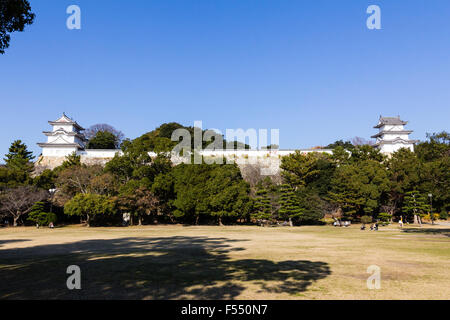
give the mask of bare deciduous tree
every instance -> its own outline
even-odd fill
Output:
[[[0,209],[4,214],[12,216],[14,221],[14,226],[17,226],[19,219],[25,214],[29,213],[34,204],[39,201],[46,199],[49,195],[47,191],[30,186],[20,186],[20,187],[8,189],[0,196]]]
[[[282,178],[280,172],[275,173],[269,176],[262,174],[265,167],[260,164],[245,164],[240,166],[241,173],[244,180],[249,183],[252,188],[256,186],[259,182],[263,181],[268,176],[274,184],[282,184]]]
[[[92,180],[96,177],[100,175],[102,171],[102,167],[98,165],[92,166],[74,166],[66,169],[61,172],[58,177],[56,181],[56,186],[58,190],[55,196],[55,200],[58,205],[63,205],[73,197],[77,194],[86,194],[90,192],[89,188]]]
[[[352,139],[352,143],[354,146],[358,146],[369,145],[371,146],[375,144],[374,141],[365,139],[366,138],[359,137],[357,136]]]

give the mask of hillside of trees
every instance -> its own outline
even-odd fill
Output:
[[[184,127],[176,123],[168,123],[133,140],[124,139],[122,132],[101,125],[91,132],[88,145],[109,148],[121,145],[124,155],[117,155],[104,167],[83,165],[75,154],[68,156],[63,164],[53,170],[46,170],[37,176],[33,175],[33,156],[22,141],[14,141],[4,159],[6,165],[0,166],[0,222],[12,225],[47,225],[51,222],[61,225],[81,222],[91,226],[123,225],[123,214],[129,214],[131,224],[181,223],[186,224],[222,224],[281,223],[287,225],[299,225],[323,223],[325,216],[354,221],[388,221],[400,219],[420,223],[424,220],[446,219],[450,204],[450,135],[446,132],[429,135],[427,140],[418,144],[414,152],[402,148],[388,159],[370,145],[338,141],[328,146],[334,149],[333,156],[324,153],[294,154],[282,158],[282,173],[280,177],[268,177],[253,175],[252,181],[245,181],[237,165],[223,164],[173,165],[164,152],[174,147],[171,137],[173,130]],[[154,158],[149,157],[148,150],[159,154]],[[193,132],[194,128],[186,128]]]

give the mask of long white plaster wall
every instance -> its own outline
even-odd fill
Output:
[[[91,158],[113,158],[117,154],[122,155],[123,153],[120,149],[116,150],[107,150],[87,149],[85,150],[79,151],[78,150],[77,155],[84,157]]]
[[[332,154],[332,150],[326,149],[306,149],[302,150],[204,150],[199,153],[205,156],[234,156],[239,157],[243,156],[254,157],[280,156],[286,156],[294,153],[298,151],[305,154],[306,153],[315,152]]]
[[[61,147],[57,148],[43,148],[42,152],[42,156],[45,157],[65,157],[77,151],[77,148],[75,147],[71,147],[63,148],[65,147]]]

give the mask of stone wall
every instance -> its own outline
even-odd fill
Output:
[[[245,179],[250,182],[258,180],[262,177],[268,176],[277,178],[280,174],[281,157],[295,153],[295,150],[260,151],[254,150],[246,150],[226,151],[206,151],[200,152],[208,163],[225,159],[227,163],[236,163],[239,167]],[[104,165],[112,159],[116,153],[122,154],[120,150],[88,150],[78,152],[81,163],[88,165]],[[35,162],[35,175],[38,175],[46,169],[53,169],[59,166],[65,161],[66,157],[41,157]],[[303,153],[314,152],[320,152],[331,153],[331,150],[298,150]],[[172,156],[171,160],[176,165],[183,162],[183,158]],[[148,154],[153,157],[157,155],[151,152]]]
[[[66,157],[46,157],[40,156],[36,162],[35,161],[35,166],[34,175],[40,175],[44,170],[48,169],[52,170],[61,165],[66,159]],[[91,166],[92,165],[101,165],[103,166],[113,158],[104,158],[88,157],[82,155],[80,158],[81,163]]]

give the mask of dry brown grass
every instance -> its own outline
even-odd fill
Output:
[[[280,228],[265,228],[246,226],[214,227],[154,226],[126,228],[87,228],[75,226],[56,229],[15,228],[0,229],[0,299],[66,299],[236,299],[450,299],[450,229],[437,226],[400,230],[395,226],[382,227],[378,232],[362,231],[356,226],[349,228],[318,227]],[[82,271],[82,290],[74,292],[66,289],[66,267],[72,264],[79,265]],[[371,264],[381,267],[381,290],[369,290],[366,285],[367,269]]]

